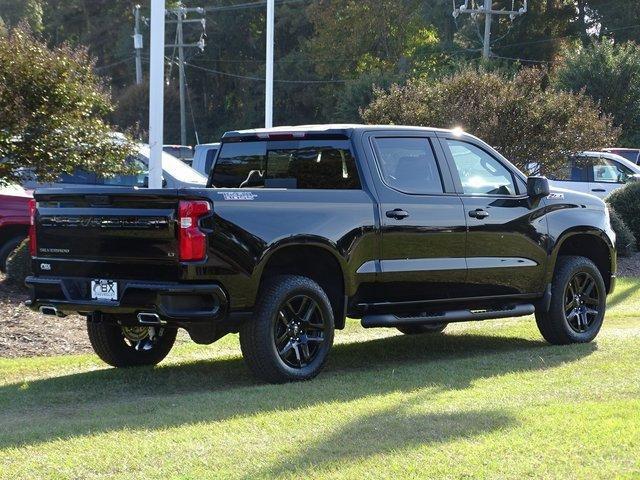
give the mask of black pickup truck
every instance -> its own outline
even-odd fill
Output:
[[[364,327],[394,327],[406,334],[441,333],[448,323],[534,315],[544,338],[555,345],[590,341],[598,334],[604,318],[607,294],[614,289],[616,266],[613,233],[605,203],[593,196],[561,190],[551,192],[545,177],[526,177],[486,143],[463,132],[411,127],[328,125],[229,132],[225,134],[207,188],[176,190],[39,190],[32,211],[31,243],[34,275],[28,278],[32,308],[48,315],[86,314],[89,339],[99,357],[115,367],[158,364],[170,351],[178,328],[185,328],[196,343],[209,344],[229,333],[239,332],[243,356],[254,375],[273,383],[314,377],[326,362],[336,329],[343,329],[347,317],[360,319]]]

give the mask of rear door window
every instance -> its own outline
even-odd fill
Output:
[[[309,141],[292,142],[244,142],[223,144],[212,173],[212,186],[223,188],[263,188],[351,190],[361,188],[355,160],[347,141]]]
[[[140,159],[133,157],[126,158],[126,163],[134,168],[139,173],[130,175],[116,175],[107,177],[103,177],[99,179],[102,184],[106,186],[131,187],[141,187],[146,186],[148,175],[146,164]]]
[[[439,194],[444,192],[442,180],[429,138],[417,137],[380,137],[375,139],[375,144],[380,170],[385,183],[389,186],[401,192],[415,194]]]
[[[76,169],[72,174],[64,174],[60,175],[58,183],[66,184],[85,185],[94,185],[98,184],[98,178],[95,173],[89,172],[80,169]]]
[[[588,169],[589,161],[583,157],[578,158],[570,158],[558,171],[548,174],[549,179],[559,181],[588,182]]]

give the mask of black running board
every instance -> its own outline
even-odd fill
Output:
[[[413,317],[399,317],[393,314],[366,315],[361,320],[362,326],[366,328],[383,327],[392,327],[412,325],[419,325],[475,321],[523,316],[532,315],[535,311],[535,307],[531,304],[519,304],[500,309],[458,310],[453,310],[434,313],[427,316]]]

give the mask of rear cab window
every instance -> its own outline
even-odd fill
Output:
[[[224,188],[271,188],[292,189],[361,190],[361,184],[355,160],[348,140],[301,140],[299,141],[255,141],[223,143],[210,177],[210,183],[213,187]]]

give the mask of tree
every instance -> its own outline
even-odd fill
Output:
[[[580,151],[598,148],[614,143],[619,133],[608,116],[601,115],[595,103],[584,94],[558,91],[545,87],[545,72],[527,67],[511,78],[501,74],[468,69],[436,82],[430,82],[423,79],[412,80],[405,86],[394,85],[388,92],[378,90],[373,102],[362,113],[363,119],[368,123],[417,125],[448,128],[459,127],[487,141],[522,170],[529,162],[539,162],[544,173],[553,173],[561,168],[567,156]]]
[[[626,41],[635,40],[637,41],[640,30],[640,0],[578,0],[577,2],[580,19],[584,19],[585,26],[592,32],[596,32],[599,39],[607,38],[611,38],[618,42],[622,43]]]
[[[605,40],[578,51],[566,52],[563,62],[556,68],[554,82],[557,87],[574,92],[583,91],[598,103],[603,111],[613,116],[615,124],[622,127],[621,145],[636,146],[640,145],[640,46],[632,42],[620,45]]]
[[[38,32],[43,29],[43,0],[0,0],[0,18],[7,27],[13,27],[23,22],[27,23],[32,30]]]
[[[27,28],[16,28],[0,39],[0,159],[0,182],[18,181],[20,168],[30,169],[41,181],[54,181],[63,173],[70,173],[79,168],[107,175],[127,171],[123,160],[134,151],[128,141],[115,141],[111,129],[102,119],[111,112],[112,108],[107,91],[93,72],[93,63],[85,50],[71,48],[64,46],[51,50],[43,43],[37,40]]]

